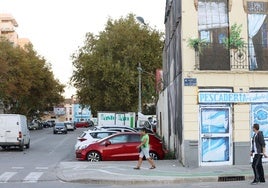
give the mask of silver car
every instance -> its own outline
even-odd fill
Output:
[[[65,122],[58,122],[58,124],[57,122],[53,128],[53,133],[56,134],[60,133],[67,134],[67,128],[65,124],[63,123]]]
[[[69,130],[74,131],[76,129],[74,123],[70,122],[71,121],[67,121],[63,123],[66,125],[68,132]]]
[[[95,131],[87,130],[89,131],[84,131],[77,139],[77,141],[75,145],[75,150],[82,149],[86,148],[88,145],[94,142],[109,136],[113,134],[119,133],[116,131],[106,131],[108,130],[98,131],[100,130]]]

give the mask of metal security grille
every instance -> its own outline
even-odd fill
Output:
[[[221,176],[223,177],[218,177],[218,182],[222,182],[233,181],[245,181],[245,176]]]

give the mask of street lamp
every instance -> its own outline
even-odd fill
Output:
[[[141,71],[142,73],[141,63],[139,63],[139,67],[138,65],[137,69],[139,73],[138,77],[139,83],[139,90],[138,105],[138,112],[140,112],[141,114],[142,110],[142,107],[141,102],[142,104],[141,99]]]
[[[146,25],[147,25],[144,20],[143,17],[137,16],[136,18],[141,24]]]
[[[141,64],[140,62],[138,67],[137,67],[139,74],[138,78],[139,80],[139,92],[138,96],[139,94],[138,99],[138,112],[140,112],[141,114],[142,110],[142,106],[141,91],[141,75],[142,71]],[[139,16],[136,17],[136,18],[141,24],[146,25],[145,21],[144,21],[143,17]]]

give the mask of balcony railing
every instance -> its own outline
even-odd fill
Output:
[[[263,71],[268,71],[268,45],[257,45],[255,44],[250,46],[246,44],[243,48],[237,49],[227,49],[221,44],[209,44],[202,49],[202,53],[196,52],[196,61],[195,65],[196,69],[201,70],[240,70]]]

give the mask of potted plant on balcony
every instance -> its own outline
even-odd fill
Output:
[[[236,23],[232,25],[230,29],[229,36],[230,37],[228,37],[223,40],[223,45],[224,43],[225,48],[230,49],[238,50],[242,49],[245,45],[245,41],[244,40],[241,36],[242,29],[242,25],[237,25]]]
[[[207,44],[208,43],[204,40],[199,38],[192,38],[188,39],[188,46],[193,49],[197,52],[200,52],[198,53],[202,54],[203,46],[204,48]]]

